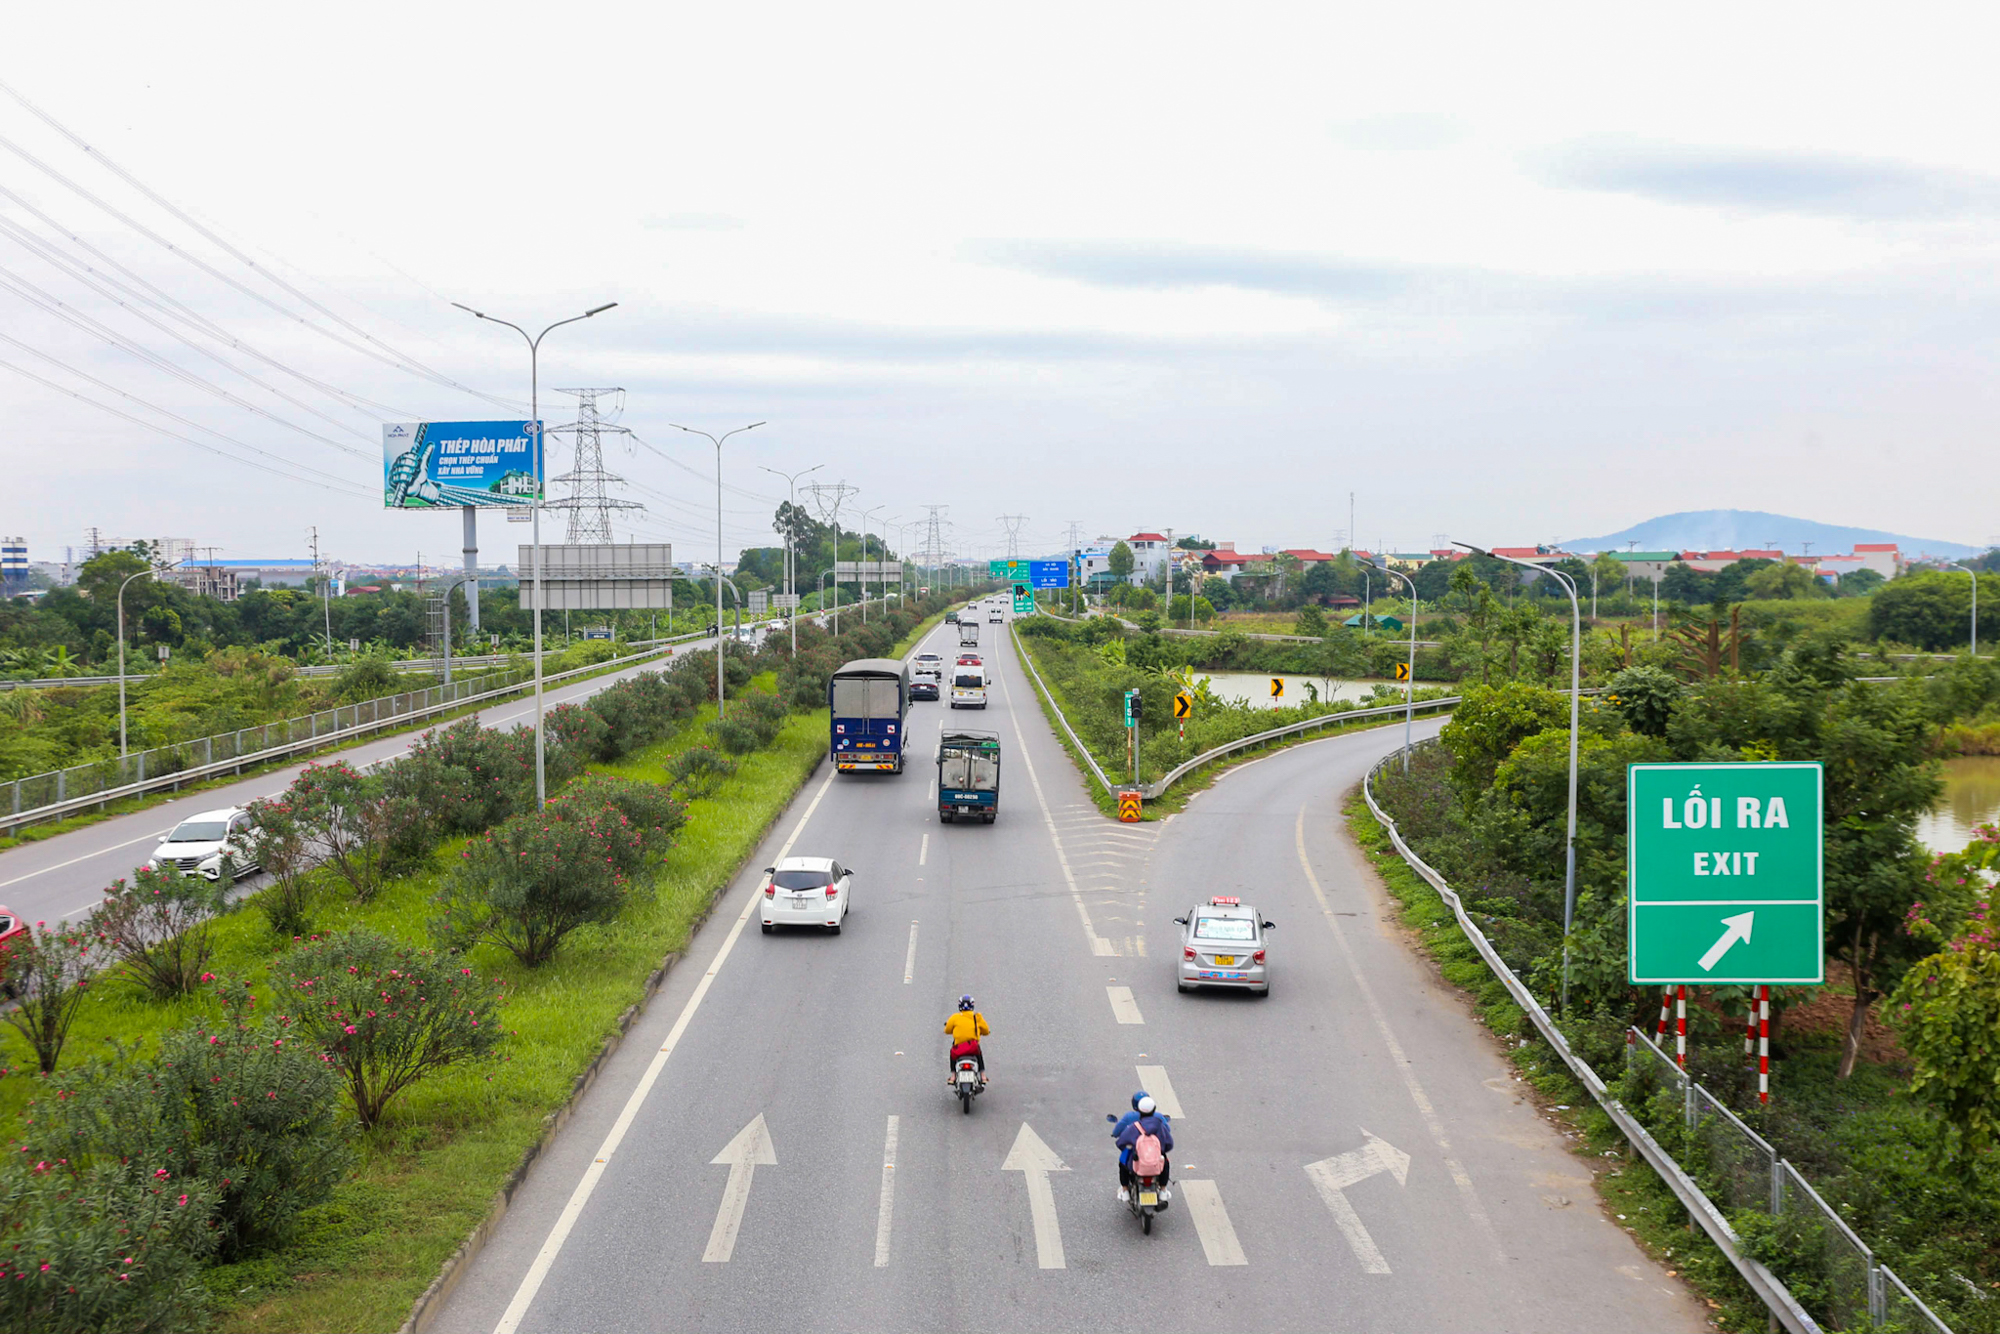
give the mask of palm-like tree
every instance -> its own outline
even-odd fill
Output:
[[[57,645],[48,649],[43,653],[41,667],[45,676],[63,678],[78,676],[83,674],[82,666],[65,645]]]

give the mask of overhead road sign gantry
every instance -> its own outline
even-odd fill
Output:
[[[1823,769],[1816,761],[1724,764],[1635,764],[1628,768],[1628,979],[1635,984],[1823,984]]]

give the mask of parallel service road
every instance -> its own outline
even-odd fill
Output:
[[[129,876],[179,820],[197,812],[239,805],[282,792],[310,760],[303,761],[52,837],[0,851],[0,900],[30,922],[73,919],[101,902],[104,888],[115,878]],[[664,655],[611,674],[544,690],[544,708],[584,699],[637,672],[660,669],[673,659]],[[359,766],[400,755],[422,734],[422,729],[370,741],[333,754],[321,753],[314,760],[340,759]],[[532,726],[534,702],[532,694],[494,704],[474,715],[487,726]],[[675,650],[676,654],[713,647],[713,639],[692,642]]]
[[[983,626],[993,706],[951,720],[994,728],[1006,746],[998,824],[940,826],[924,763],[899,776],[815,776],[741,876],[530,1177],[436,1319],[438,1331],[1273,1329],[1695,1331],[1704,1312],[1597,1210],[1587,1173],[1515,1088],[1489,1037],[1402,946],[1338,832],[1337,798],[1400,731],[1327,739],[1245,766],[1163,825],[1121,826],[1098,815],[1052,736],[1012,651]],[[1175,994],[1173,916],[1209,893],[1239,893],[1278,922],[1271,998]],[[1176,1202],[1146,1238],[1118,1204],[1106,1114],[1142,1083],[1177,1111]],[[841,936],[756,931],[756,870],[786,852],[834,856],[858,868],[852,914]],[[945,1088],[942,1022],[960,992],[972,992],[993,1023],[990,1090],[965,1117]],[[913,713],[912,743],[925,751],[945,710],[925,703]]]

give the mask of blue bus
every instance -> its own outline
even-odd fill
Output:
[[[831,756],[838,771],[884,771],[901,774],[904,767],[904,726],[909,694],[909,671],[906,661],[889,659],[863,659],[849,662],[831,675],[829,686]]]

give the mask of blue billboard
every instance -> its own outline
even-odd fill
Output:
[[[422,509],[470,506],[512,508],[532,506],[541,496],[544,469],[536,443],[541,423],[517,420],[497,421],[393,423],[384,425],[385,508]]]
[[[1069,573],[1069,561],[1028,561],[1031,585],[1037,589],[1066,588],[1070,586]]]

